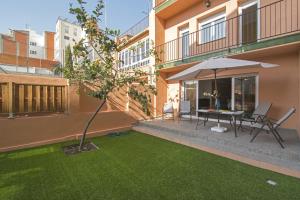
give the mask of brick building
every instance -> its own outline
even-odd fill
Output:
[[[60,63],[54,60],[54,39],[55,33],[45,31],[43,35],[41,35],[32,30],[11,30],[9,34],[0,34],[0,64],[9,65],[28,67],[44,68],[51,69]]]

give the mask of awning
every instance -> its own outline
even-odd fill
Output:
[[[260,67],[267,68],[280,67],[278,66],[280,65],[267,63],[252,61],[244,60],[228,58],[212,58],[205,61],[187,69],[168,78],[167,80],[190,80],[195,78],[203,73],[205,74],[209,69],[209,73],[214,73],[214,71],[221,70],[236,68]]]

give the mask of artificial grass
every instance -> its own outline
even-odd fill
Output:
[[[265,199],[286,199],[291,200],[300,198],[300,180],[254,167],[224,158],[137,132],[131,131],[114,137],[106,136],[93,139],[94,143],[100,146],[100,150],[72,156],[64,156],[61,147],[71,142],[0,154],[0,200],[18,199],[23,200],[66,200],[135,199],[140,200],[147,199],[152,200],[165,199],[212,200],[228,199],[232,200]],[[271,186],[266,183],[267,178],[276,181],[279,185]]]

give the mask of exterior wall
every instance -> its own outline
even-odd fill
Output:
[[[13,38],[8,36],[2,35],[2,49],[1,53],[3,54],[16,55],[17,50],[17,46],[15,40],[14,42]]]
[[[28,31],[13,31],[14,39],[16,43],[16,52],[13,54],[16,55],[26,57],[28,56],[28,49],[29,35]]]
[[[4,64],[20,66],[28,67],[26,66],[34,67],[50,69],[52,69],[59,63],[56,61],[48,60],[33,58],[24,57],[20,56],[16,56],[7,54],[0,54],[0,64]]]
[[[45,37],[44,35],[45,43],[45,59],[48,60],[54,60],[54,50],[55,52],[54,41],[55,33],[53,32],[45,32]]]
[[[82,86],[79,91],[77,85],[72,84],[68,90],[69,103],[68,110],[65,114],[53,114],[38,116],[31,115],[23,117],[18,117],[14,119],[9,119],[5,117],[0,117],[0,125],[1,129],[0,136],[0,151],[7,151],[24,148],[59,142],[69,140],[75,140],[80,138],[83,129],[86,122],[99,105],[100,101],[88,96],[87,93],[90,88],[87,86]],[[89,130],[89,136],[95,136],[111,132],[130,129],[132,125],[136,120],[121,109],[115,101],[109,101],[104,107],[95,119]],[[10,82],[26,84],[64,85],[68,84],[67,79],[57,78],[52,78],[17,75],[0,74],[0,78],[1,82]]]
[[[215,1],[211,1],[212,5],[208,8],[205,7],[203,3],[200,3],[185,11],[165,21],[165,42],[167,42],[175,39],[178,38],[178,31],[181,27],[188,26],[189,28],[190,33],[194,32],[198,30],[198,23],[203,16],[208,17],[218,12],[224,11],[226,7],[230,7],[229,1],[225,0],[219,0]],[[231,13],[226,13],[229,14]]]
[[[1,132],[0,137],[0,152],[5,151],[9,151],[17,149],[32,147],[47,144],[70,140],[78,140],[80,137],[85,124],[91,115],[91,113],[73,113],[75,114],[63,115],[58,115],[39,117],[32,117],[13,119],[0,119]],[[108,112],[103,111],[96,117],[94,122],[88,132],[89,136],[95,136],[111,132],[130,129],[135,120],[127,115],[126,113],[118,111]]]
[[[12,32],[12,36],[2,35],[0,37],[2,38],[1,40],[0,63],[1,64],[14,65],[19,66],[44,68],[51,69],[59,63],[53,60],[54,54],[54,33],[49,32],[45,32],[44,36],[40,35],[35,32],[31,30],[27,31],[20,31],[16,30]],[[31,54],[31,51],[35,51],[37,54]],[[36,45],[31,45],[34,43]]]
[[[244,54],[233,57],[239,59],[245,59],[265,62],[279,64],[280,67],[269,69],[258,68],[254,68],[231,70],[226,70],[217,74],[218,78],[225,77],[230,77],[240,75],[255,74],[259,76],[259,92],[258,96],[259,98],[259,102],[268,101],[272,103],[272,107],[270,110],[269,115],[271,118],[278,119],[282,117],[288,110],[289,108],[294,107],[297,109],[296,114],[291,117],[283,126],[283,127],[291,129],[297,129],[300,136],[299,121],[300,121],[299,108],[299,96],[300,88],[299,84],[300,80],[299,71],[300,71],[299,60],[300,60],[298,51],[292,51],[294,52],[275,54],[266,56],[257,54],[258,55],[251,56]],[[173,91],[178,91],[175,95],[179,95],[179,84],[174,84],[174,82],[168,82],[167,88],[169,88],[168,93],[169,94]],[[203,79],[213,79],[213,75],[207,76]],[[168,74],[166,78],[171,76],[173,74]],[[199,76],[198,79],[202,79],[204,78]],[[169,97],[169,95],[165,95]]]
[[[43,35],[41,35],[32,30],[29,30],[29,40],[27,44],[29,45],[29,51],[28,56],[32,58],[45,59],[46,59],[45,50],[45,36]]]
[[[56,25],[55,42],[55,60],[59,61],[63,66],[64,64],[64,52],[65,48],[70,44],[71,48],[76,44],[74,43],[78,42],[85,37],[85,33],[78,24],[71,23],[66,20],[59,18],[57,21]],[[68,29],[68,32],[66,32],[66,29]],[[70,39],[65,39],[68,38]]]

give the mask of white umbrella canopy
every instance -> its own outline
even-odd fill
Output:
[[[257,67],[268,68],[279,67],[279,65],[275,64],[266,63],[253,61],[244,60],[228,58],[212,58],[205,61],[187,69],[183,71],[168,78],[167,80],[189,80],[195,78],[202,73],[207,73],[208,70],[211,73],[216,73],[217,70],[223,70],[227,69],[240,68]]]

